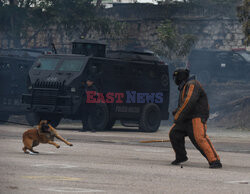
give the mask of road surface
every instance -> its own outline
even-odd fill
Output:
[[[209,169],[206,161],[187,139],[187,149],[189,160],[181,166],[173,166],[169,164],[174,160],[174,153],[171,147],[170,143],[157,143],[143,144],[139,143],[140,140],[161,139],[168,139],[168,127],[161,127],[157,133],[142,133],[135,129],[127,129],[119,127],[108,131],[99,131],[95,133],[87,132],[79,132],[80,124],[63,124],[58,127],[58,130],[61,135],[74,144],[72,148],[61,142],[57,142],[62,146],[58,149],[49,144],[41,144],[33,149],[41,153],[34,155],[24,154],[22,151],[22,134],[26,129],[26,127],[14,125],[0,125],[0,194],[6,194],[15,193],[19,194],[66,193],[112,193],[116,194],[125,193],[188,193],[192,194],[197,193],[250,193],[250,132],[246,132],[228,131],[216,129],[211,129],[208,133],[220,156],[223,165],[223,169]]]

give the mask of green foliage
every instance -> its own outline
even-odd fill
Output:
[[[38,7],[42,9],[42,10],[46,15],[50,16],[51,23],[58,23],[65,25],[71,26],[76,24],[87,20],[92,18],[93,20],[95,17],[95,8],[93,4],[92,5],[90,0],[44,0],[39,3]]]
[[[237,8],[237,12],[240,22],[242,22],[243,26],[243,31],[245,35],[245,38],[244,43],[247,47],[248,46],[250,45],[250,19],[249,21],[250,15],[250,0],[244,0],[244,3],[240,6]]]
[[[21,39],[21,36],[25,36],[28,28],[30,27],[36,31],[45,30],[52,26],[57,27],[59,31],[66,31],[68,35],[72,34],[74,32],[79,32],[77,33],[84,36],[91,30],[95,30],[104,34],[110,34],[114,31],[110,28],[117,26],[116,22],[101,15],[103,9],[100,7],[96,8],[94,4],[92,4],[92,0],[24,0],[19,0],[15,1],[16,3],[10,5],[9,1],[1,0],[0,7],[0,31],[7,33],[10,38],[15,39]]]
[[[22,25],[25,24],[26,20],[27,20],[28,16],[24,9],[20,8],[16,6],[6,5],[3,4],[2,8],[1,6],[0,9],[0,30],[3,31],[12,31],[13,33],[19,30]]]
[[[158,52],[160,51],[160,54],[166,55],[170,58],[177,57],[185,57],[189,52],[195,43],[197,38],[193,35],[189,34],[179,34],[177,29],[176,28],[170,20],[165,20],[165,22],[161,24],[158,28],[158,36],[163,46],[167,48],[168,49],[159,49]]]
[[[194,45],[197,40],[197,39],[194,35],[188,34],[184,34],[183,36],[182,34],[182,39],[180,43],[179,44],[179,56],[185,56],[189,53],[191,49]]]
[[[165,20],[165,22],[159,26],[158,30],[158,34],[159,38],[165,46],[166,44],[170,50],[175,50],[176,48],[176,43],[177,37],[178,35],[175,27],[170,20]]]

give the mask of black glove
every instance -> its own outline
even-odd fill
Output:
[[[172,114],[174,117],[177,112],[177,110],[176,108],[173,112],[172,110]]]

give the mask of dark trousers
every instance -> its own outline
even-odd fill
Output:
[[[210,163],[217,160],[221,160],[220,159],[209,138],[206,133],[207,127],[206,123],[202,122],[202,118],[193,118],[192,120],[188,120],[186,121],[181,123],[177,123],[172,126],[170,130],[169,135],[171,143],[176,155],[176,159],[182,159],[186,157],[187,153],[185,147],[185,137],[188,136],[193,144],[208,161]]]
[[[83,122],[84,128],[86,131],[89,127],[89,123],[88,125],[89,119],[89,117],[94,115],[95,108],[95,104],[93,103],[86,103],[84,106],[83,111],[84,109],[83,116]]]

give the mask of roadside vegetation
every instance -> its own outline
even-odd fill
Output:
[[[91,0],[42,0],[38,1],[34,0],[0,0],[0,32],[4,34],[9,39],[14,40],[14,47],[26,47],[28,41],[22,44],[21,40],[27,38],[30,40],[34,38],[40,31],[49,31],[56,27],[58,32],[64,32],[70,37],[75,31],[80,36],[84,37],[90,30],[94,30],[105,35],[109,35],[111,37],[121,33],[124,28],[123,24],[101,14],[104,8],[93,4]],[[32,31],[32,35],[28,34]]]

